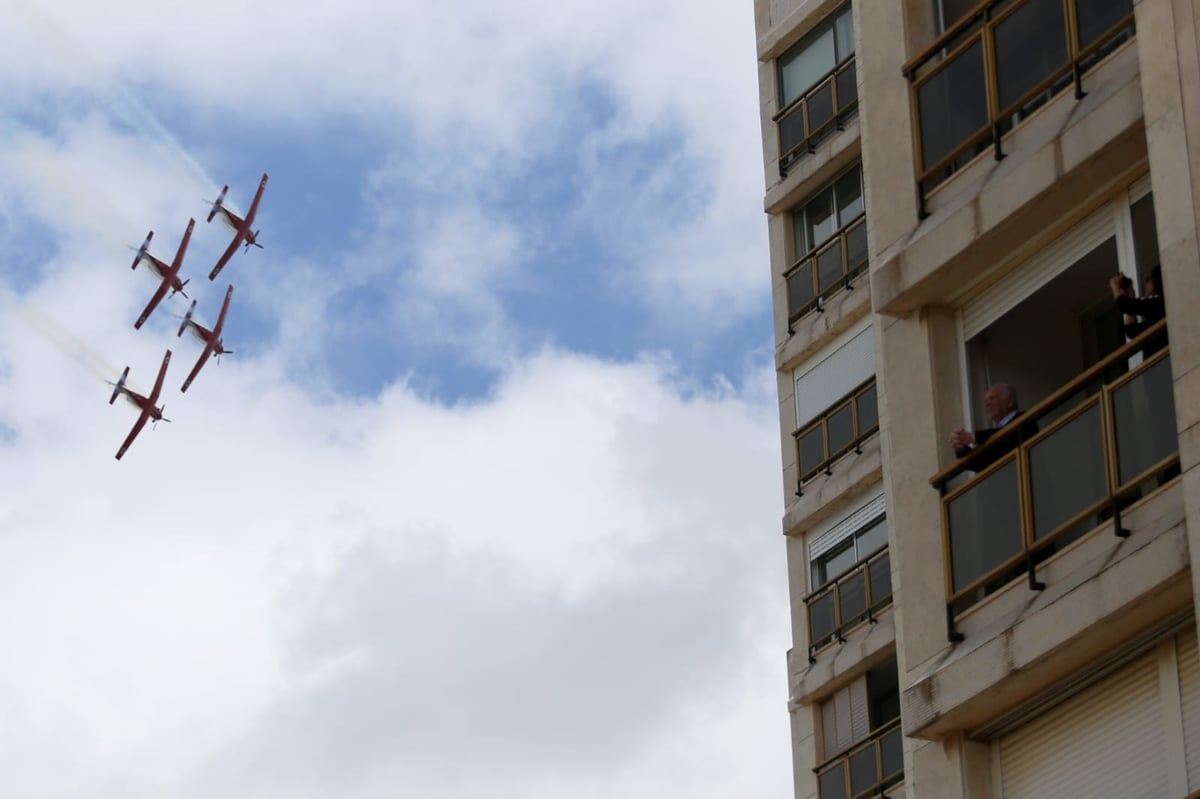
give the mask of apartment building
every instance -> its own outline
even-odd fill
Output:
[[[1183,797],[1200,792],[1200,680],[1193,559],[1200,544],[1200,205],[1200,0],[754,0],[786,505],[783,516],[793,619],[788,684],[796,799],[884,796],[990,799],[1022,797]],[[1147,313],[1128,329],[1109,283],[1120,272],[1140,288],[1159,269],[1166,319]],[[997,429],[960,455],[950,443],[953,432]],[[1010,424],[1008,411],[1008,388],[1021,413]]]

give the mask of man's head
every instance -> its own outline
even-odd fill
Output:
[[[993,422],[997,424],[1010,413],[1017,409],[1017,399],[1015,391],[1010,385],[1003,383],[998,383],[989,388],[985,396],[985,410]]]

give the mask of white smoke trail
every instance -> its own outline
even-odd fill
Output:
[[[31,329],[63,354],[83,367],[94,376],[105,382],[115,380],[121,371],[83,341],[69,332],[51,317],[18,298],[5,288],[0,286],[0,305],[24,322]]]

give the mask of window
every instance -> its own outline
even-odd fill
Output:
[[[824,763],[816,768],[820,799],[846,799],[868,795],[878,795],[903,779],[903,763],[898,676],[895,660],[871,670],[820,704],[821,741]]]
[[[823,554],[811,562],[812,584],[819,587],[840,576],[869,555],[887,545],[887,529],[886,517],[880,515],[831,550]]]
[[[839,125],[857,106],[857,84],[853,58],[855,46],[851,7],[848,2],[777,60],[777,79],[781,111],[776,117],[780,140],[780,174],[785,176],[788,166]]]
[[[821,309],[821,304],[827,297],[843,288],[851,288],[850,281],[868,268],[868,249],[861,165],[857,164],[816,193],[791,214],[792,239],[791,246],[796,259],[786,272],[790,333],[793,322],[812,311]]]
[[[878,613],[892,603],[892,590],[886,520],[882,513],[884,496],[880,494],[812,543],[809,556],[812,585],[817,587],[804,599],[808,615],[810,644],[809,661],[815,662],[815,653],[836,641],[844,641],[844,633],[864,623],[874,621]]]
[[[944,31],[952,26],[961,19],[978,4],[979,0],[933,0],[936,15],[940,26],[939,30]]]

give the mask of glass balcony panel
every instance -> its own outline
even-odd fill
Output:
[[[857,99],[856,62],[851,62],[838,73],[835,79],[837,84],[838,106],[839,112],[851,107]]]
[[[785,107],[811,89],[836,63],[835,40],[833,28],[829,28],[815,38],[802,44],[794,55],[786,55],[781,59],[780,76],[782,91],[782,105]]]
[[[869,746],[849,757],[851,789],[851,796],[858,796],[878,784],[879,780],[876,751],[875,746]]]
[[[827,416],[827,425],[829,440],[829,451],[831,456],[841,452],[851,446],[855,438],[851,405],[847,404]]]
[[[842,256],[842,242],[839,238],[832,245],[817,256],[819,290],[822,294],[837,286],[844,276]]]
[[[819,425],[800,437],[798,445],[799,468],[802,478],[810,475],[826,460],[824,435],[823,428]]]
[[[816,296],[813,279],[814,269],[811,260],[787,276],[787,283],[789,310],[789,315],[795,315],[810,305]]]
[[[814,91],[808,96],[805,102],[808,118],[808,128],[810,136],[818,133],[833,120],[834,114],[832,79]]]
[[[780,151],[784,157],[805,140],[803,105],[800,104],[779,121]]]
[[[1074,0],[1077,14],[1080,50],[1094,43],[1107,31],[1117,24],[1122,19],[1133,12],[1133,0]]]
[[[845,625],[853,623],[861,618],[865,617],[867,609],[865,575],[863,570],[859,569],[840,583],[837,588],[841,605],[841,623]]]
[[[1105,498],[1107,494],[1101,408],[1095,404],[1087,410],[1033,445],[1029,450],[1031,485],[1035,540],[1039,540],[1084,510]]]
[[[1030,0],[995,26],[994,31],[1000,109],[1007,109],[1053,73],[1068,63],[1067,34],[1062,0]]]
[[[872,429],[878,425],[877,386],[873,384],[856,398],[859,423],[859,434],[861,435]]]
[[[836,613],[834,594],[830,592],[809,602],[810,640],[813,646],[818,646],[830,640],[837,626]]]
[[[903,772],[903,745],[901,729],[897,729],[885,735],[880,741],[882,767],[881,771],[883,778],[887,779]]]
[[[867,232],[865,222],[861,222],[846,232],[845,237],[845,243],[847,254],[847,272],[852,275],[867,264],[868,254]]]
[[[849,799],[846,790],[846,761],[841,761],[818,777],[820,799]]]
[[[880,558],[871,562],[868,567],[870,576],[871,598],[873,606],[877,606],[885,601],[891,596],[892,590],[890,574],[890,556],[886,554]]]
[[[948,155],[988,123],[987,95],[982,42],[977,40],[919,87],[916,93],[920,127],[922,170],[926,170]]]
[[[1119,481],[1122,486],[1155,464],[1175,453],[1178,448],[1175,411],[1170,370],[1170,357],[1156,363],[1113,392],[1112,399],[1115,422]]]
[[[1001,467],[973,485],[949,503],[949,529],[952,585],[953,591],[957,592],[1020,553],[1023,547],[1021,532],[1016,460],[1010,460]]]

